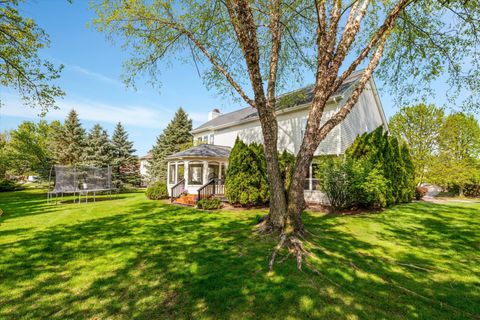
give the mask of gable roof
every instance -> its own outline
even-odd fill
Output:
[[[257,108],[247,107],[235,111],[220,115],[212,120],[208,121],[192,130],[192,133],[200,132],[208,129],[212,129],[219,126],[223,126],[232,123],[236,123],[251,120],[258,116]],[[281,95],[277,97],[277,110],[285,110],[310,103],[313,99],[313,95],[314,85],[313,84],[303,88],[287,93]],[[329,98],[332,100],[349,92],[357,83],[363,73],[363,69],[353,73],[348,77],[334,94]]]
[[[192,158],[198,158],[196,157],[207,158],[228,158],[231,150],[231,148],[226,146],[213,145],[209,144],[202,144],[195,146],[186,150],[176,153],[166,157],[166,159]]]

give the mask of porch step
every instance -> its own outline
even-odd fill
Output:
[[[196,197],[198,197],[194,194],[187,194],[181,196],[174,201],[174,203],[191,206],[195,206],[197,201],[196,202]]]

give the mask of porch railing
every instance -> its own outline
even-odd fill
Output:
[[[209,198],[215,195],[223,195],[224,193],[224,179],[223,179],[213,178],[215,179],[210,179],[208,182],[198,189],[198,196],[197,200],[206,199],[204,198]]]
[[[185,180],[183,179],[176,184],[172,187],[171,188],[171,199],[170,197],[171,202],[180,197],[181,195],[185,190]]]

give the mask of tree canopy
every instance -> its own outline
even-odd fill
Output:
[[[56,160],[58,164],[67,165],[75,165],[83,163],[84,150],[86,137],[85,129],[83,128],[76,111],[73,108],[69,113],[63,124],[56,133],[55,141],[56,155]]]
[[[56,66],[48,60],[44,59],[39,56],[39,51],[49,45],[49,38],[45,31],[36,24],[32,19],[24,17],[19,13],[18,6],[23,0],[6,0],[0,2],[0,85],[6,87],[12,88],[18,91],[24,103],[29,106],[39,106],[43,114],[50,108],[55,106],[55,99],[64,95],[64,92],[56,85],[52,83],[59,77],[63,66]]]
[[[425,175],[431,165],[435,155],[438,150],[438,141],[439,135],[445,120],[443,109],[439,108],[434,105],[419,104],[414,106],[402,107],[390,120],[389,125],[391,133],[399,139],[406,142],[410,148],[413,161],[415,165],[416,173],[416,180],[418,184],[424,182]]]
[[[138,185],[140,182],[138,158],[135,154],[136,151],[133,147],[133,142],[129,140],[128,134],[122,124],[119,122],[116,126],[111,139],[112,157],[112,163],[113,167],[112,176],[112,182],[115,187],[119,188],[123,188],[125,184],[129,184]]]
[[[84,163],[95,166],[100,167],[111,164],[112,160],[112,156],[113,150],[108,134],[99,124],[95,124],[88,134],[86,141],[86,146],[84,152]]]
[[[192,145],[192,136],[190,132],[192,129],[192,120],[189,118],[187,113],[180,107],[176,112],[172,120],[158,137],[155,145],[152,150],[152,158],[149,162],[149,175],[151,180],[166,181],[167,177],[167,164],[165,157],[179,151],[186,149]]]

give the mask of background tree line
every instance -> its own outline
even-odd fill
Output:
[[[133,142],[129,140],[128,135],[121,123],[117,124],[111,139],[106,131],[99,124],[95,124],[88,132],[84,129],[75,110],[71,110],[63,123],[56,121],[49,122],[42,120],[37,123],[29,121],[24,122],[15,129],[0,135],[0,178],[14,177],[24,179],[29,175],[37,175],[42,179],[48,179],[51,167],[55,164],[71,166],[78,166],[85,165],[101,167],[112,166],[112,184],[119,189],[127,185],[139,185],[140,178],[138,158],[134,153]]]
[[[444,109],[431,105],[420,104],[404,107],[390,119],[390,129],[392,134],[407,143],[410,147],[415,168],[416,183],[434,183],[463,195],[466,187],[480,184],[480,127],[478,121],[473,115],[460,112],[445,114]]]

